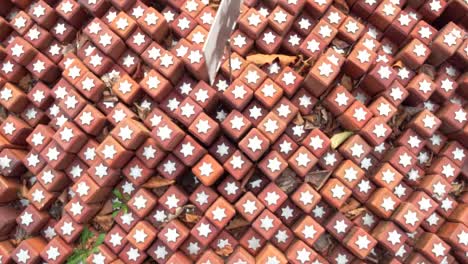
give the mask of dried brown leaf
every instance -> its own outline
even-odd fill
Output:
[[[345,213],[345,216],[349,218],[351,220],[355,219],[357,217],[362,214],[362,213],[366,211],[366,209],[361,207],[362,208],[357,208],[349,211]]]
[[[396,61],[392,66],[394,68],[400,69],[404,67],[404,63],[400,60]]]
[[[328,123],[329,119],[330,121],[329,117],[329,113],[326,109],[322,107],[321,109],[320,107],[321,118],[326,122],[324,123]]]
[[[338,48],[342,49],[346,49],[350,47],[350,44],[340,39],[336,38],[332,41],[332,45]]]
[[[406,119],[408,117],[408,113],[405,111],[399,111],[392,119],[390,123],[389,121],[389,126],[394,130],[399,129],[402,124]]]
[[[187,223],[194,223],[198,222],[201,217],[198,215],[190,213],[186,213],[184,216],[183,221]]]
[[[453,182],[452,184],[452,188],[450,193],[457,197],[460,196],[461,193],[465,191],[465,181],[460,181],[462,182]]]
[[[94,217],[93,222],[103,229],[105,231],[107,231],[111,229],[113,225],[114,219],[113,215],[112,214],[109,214],[105,215],[98,215]]]
[[[226,247],[216,249],[215,252],[216,254],[221,256],[226,257],[232,254],[234,250],[233,249],[230,245],[229,245],[225,246]]]
[[[323,130],[324,133],[329,134],[336,130],[339,126],[338,122],[332,116],[329,120],[329,122],[327,122],[327,124],[325,128]]]
[[[13,245],[16,246],[22,241],[28,237],[28,234],[24,229],[17,226],[15,230],[14,237],[10,240]]]
[[[300,67],[304,62],[304,56],[302,54],[298,54],[300,55],[296,55],[298,56],[298,60],[296,62],[292,67],[297,68],[295,67]]]
[[[159,176],[158,176],[150,178],[146,183],[145,183],[141,186],[149,189],[158,188],[171,185],[175,183],[175,181],[173,180],[166,179]]]
[[[250,225],[250,222],[249,222],[242,218],[238,217],[236,217],[230,222],[226,228],[226,230],[232,230],[248,226]]]
[[[352,135],[355,133],[351,131],[343,131],[332,136],[330,140],[332,149],[336,149],[338,147]]]
[[[250,62],[260,66],[266,64],[270,64],[276,59],[278,59],[281,66],[284,67],[294,63],[297,59],[299,57],[295,56],[292,56],[280,54],[253,54],[255,55],[251,55],[247,56],[246,60]]]
[[[183,213],[187,210],[190,210],[195,208],[195,206],[190,204],[180,207],[176,208],[175,214],[170,214],[166,220],[166,222],[168,222],[176,218],[177,218]]]
[[[254,169],[251,169],[243,179],[241,183],[241,189],[245,191],[246,191],[245,187],[252,177],[254,175],[255,171]]]
[[[343,75],[341,79],[341,83],[343,86],[344,87],[349,91],[353,90],[353,85],[354,87],[352,79],[347,75]]]
[[[77,47],[73,44],[75,43],[71,43],[67,45],[62,48],[62,54],[67,54],[71,52],[75,52],[76,48]]]
[[[65,190],[58,196],[57,200],[64,204],[66,204],[68,201],[68,192],[69,191]]]
[[[140,106],[136,103],[133,105],[135,106],[138,117],[142,120],[145,120],[149,113],[150,113],[150,109],[146,108],[144,108]]]
[[[405,106],[403,109],[403,111],[409,115],[409,116],[413,116],[420,112],[424,110],[424,107],[423,106],[419,106],[415,107]]]
[[[284,192],[288,194],[295,190],[296,188],[300,183],[296,176],[296,173],[292,170],[288,168],[276,179],[276,183]]]
[[[23,78],[21,78],[18,84],[18,88],[19,87],[24,91],[28,91],[32,88],[31,85],[33,83],[34,83],[31,75],[30,74],[26,74]]]
[[[356,199],[352,198],[350,198],[339,210],[344,213],[345,212],[358,208],[360,205],[360,204]]]
[[[348,12],[349,14],[349,7],[345,0],[334,0],[334,6],[341,10],[342,11],[347,14]]]
[[[169,214],[167,218],[166,218],[164,222],[170,222],[172,220],[177,218],[183,213],[184,209],[183,207],[180,207],[176,208],[176,209],[174,214]]]
[[[303,59],[305,58],[301,55],[299,55],[298,58],[299,58],[293,67],[296,73],[297,72],[299,75],[304,76],[308,72],[312,64],[313,66],[315,59],[314,57],[311,57],[306,60]]]
[[[304,119],[300,113],[299,112],[293,120],[293,124],[297,125],[301,125],[304,124]]]
[[[325,170],[322,170],[318,171],[313,171],[306,174],[305,179],[304,181],[312,184],[315,189],[320,190],[321,188],[326,182],[330,176],[331,175],[331,171]]]
[[[78,31],[76,35],[75,42],[75,50],[80,50],[83,46],[88,40],[89,39],[86,34],[84,34],[80,31]]]
[[[423,73],[431,77],[432,81],[433,80],[435,79],[436,71],[435,67],[431,65],[428,64],[424,64],[419,68],[419,72],[422,73]]]
[[[171,47],[173,45],[174,37],[172,33],[169,33],[164,40],[164,46],[167,47]]]
[[[113,204],[111,199],[108,199],[104,204],[102,208],[101,209],[98,214],[99,216],[103,215],[107,215],[112,213],[113,211]]]
[[[332,245],[333,243],[328,234],[324,235],[321,235],[314,243],[314,249],[315,249],[319,252],[327,252]]]
[[[144,73],[142,64],[140,61],[138,64],[137,62],[137,67],[135,71],[132,76],[133,79],[138,80],[143,78],[144,77]]]
[[[119,100],[117,96],[112,95],[108,94],[109,95],[104,95],[103,97],[103,101],[106,102],[118,102]]]
[[[304,129],[307,130],[311,130],[317,128],[319,128],[319,126],[315,125],[314,122],[313,122],[306,120],[305,124],[304,125]]]
[[[111,89],[113,85],[118,79],[118,77],[110,74],[109,73],[107,74],[103,74],[105,75],[101,76],[101,79],[104,83],[109,90],[110,88],[109,92],[112,93],[112,91]]]
[[[29,193],[29,188],[27,186],[27,182],[28,181],[24,180],[20,187],[19,192],[20,190],[20,195],[23,197],[27,197],[28,191]]]
[[[313,123],[317,121],[317,119],[318,119],[316,115],[305,115],[307,116],[303,116],[303,120],[304,119]]]

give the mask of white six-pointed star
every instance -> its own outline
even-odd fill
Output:
[[[212,231],[211,232],[210,224],[200,223],[200,224],[197,228],[198,233],[201,237],[205,237],[205,238],[209,236],[209,235]]]
[[[299,153],[295,159],[295,160],[297,163],[297,165],[303,167],[307,167],[308,165],[311,161],[307,153]]]
[[[461,108],[456,111],[455,111],[454,115],[455,113],[454,119],[458,122],[462,124],[467,120],[467,113]]]
[[[200,173],[201,176],[205,176],[209,177],[214,171],[211,163],[203,162],[201,166],[199,167]]]
[[[383,125],[385,124],[376,124],[374,127],[373,133],[377,136],[376,137],[380,138],[381,137],[385,137],[386,131],[387,133],[387,128]]]
[[[437,257],[440,257],[445,255],[446,248],[444,247],[442,243],[438,242],[440,243],[434,243],[433,246],[432,250],[431,250],[433,254]]]
[[[301,192],[300,195],[299,201],[300,201],[305,205],[312,204],[314,197],[314,195],[309,191],[303,191],[305,192]]]
[[[361,107],[354,109],[353,117],[359,122],[366,120],[367,111],[362,107]]]
[[[218,206],[212,211],[213,218],[214,220],[221,221],[226,217],[227,217],[226,212],[225,214],[225,209]]]
[[[230,163],[231,164],[233,169],[242,169],[243,164],[245,163],[241,156],[239,155],[233,155],[231,160]]]
[[[250,214],[254,214],[254,213],[257,209],[256,202],[252,200],[246,200],[242,205],[245,213]]]
[[[275,157],[271,159],[268,159],[268,162],[267,167],[271,172],[275,172],[280,170],[282,163],[279,161],[278,157]]]
[[[323,62],[318,68],[319,72],[319,74],[322,76],[329,77],[334,71],[331,64]]]
[[[414,46],[413,51],[416,55],[416,56],[420,57],[424,57],[426,54],[427,49],[426,48],[423,44],[418,44]]]
[[[354,34],[359,30],[359,27],[357,23],[353,21],[350,21],[345,25],[347,32]]]
[[[346,195],[345,191],[344,186],[340,185],[341,184],[337,184],[331,189],[332,195],[332,197],[337,199],[339,200],[345,196]]]
[[[305,239],[313,239],[314,237],[317,232],[314,227],[313,225],[305,225],[302,231],[302,233]]]
[[[262,146],[263,140],[261,140],[256,134],[255,136],[248,138],[248,143],[247,147],[253,152],[255,152],[262,149]]]
[[[355,243],[361,251],[361,249],[368,249],[368,247],[371,242],[368,238],[367,235],[363,235],[363,236],[358,235],[358,238]]]
[[[331,37],[333,31],[332,30],[328,25],[322,25],[319,30],[319,34],[322,38],[326,38]]]
[[[267,44],[272,44],[274,43],[276,39],[276,35],[273,34],[272,31],[268,31],[270,32],[264,33],[263,37],[263,41]]]
[[[436,118],[434,116],[427,114],[426,114],[423,119],[422,122],[423,122],[423,126],[427,128],[432,129],[436,124]]]
[[[419,220],[415,211],[409,210],[408,210],[406,214],[403,216],[405,220],[405,223],[414,227]]]
[[[382,208],[386,211],[392,211],[394,208],[396,204],[396,202],[390,197],[385,197],[382,202],[381,205]]]
[[[350,149],[351,151],[351,155],[354,157],[359,158],[365,153],[364,148],[362,144],[355,143]]]
[[[345,220],[337,220],[335,223],[334,228],[338,234],[343,233],[345,233],[347,228],[348,228],[348,226],[345,222]]]
[[[275,133],[278,128],[279,130],[278,121],[270,118],[268,118],[268,120],[264,123],[263,127],[264,125],[265,132],[273,134]]]
[[[267,231],[274,227],[274,222],[273,224],[274,219],[271,218],[267,215],[263,217],[265,218],[260,219],[261,224],[260,225],[261,228]]]
[[[257,27],[261,22],[260,15],[253,13],[247,18],[247,19],[250,26]]]
[[[180,235],[179,234],[176,228],[168,228],[166,233],[165,234],[165,235],[167,242],[171,242],[175,243]]]

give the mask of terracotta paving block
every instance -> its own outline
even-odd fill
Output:
[[[154,3],[144,0],[16,0],[3,3],[0,9],[0,250],[1,263],[180,263],[364,263],[466,263],[468,195],[462,190],[467,179],[468,131],[468,42],[465,38],[468,7],[464,1],[314,0],[241,1],[237,19],[230,16],[234,11],[222,9],[225,0],[214,4],[206,0],[171,0]],[[221,30],[229,43],[209,42],[208,37]],[[216,44],[218,61],[212,62],[203,49]],[[232,29],[225,28],[226,19],[237,22]],[[214,77],[208,75],[209,66],[219,68]]]

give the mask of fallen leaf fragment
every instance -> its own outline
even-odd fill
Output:
[[[404,67],[404,63],[400,60],[399,60],[393,64],[392,67],[399,69],[403,68]]]
[[[351,131],[343,131],[345,132],[341,132],[334,135],[332,137],[330,140],[331,141],[331,145],[332,149],[336,149],[339,146],[347,139],[352,135],[355,133]]]
[[[304,181],[307,182],[311,183],[317,190],[320,190],[322,186],[323,186],[330,176],[332,172],[327,170],[321,170],[317,171],[313,171],[306,174],[305,179]]]
[[[113,211],[113,204],[111,199],[108,199],[104,204],[102,207],[102,208],[98,213],[98,215],[104,215],[111,214]]]
[[[215,250],[215,252],[216,254],[221,256],[226,257],[232,254],[233,253],[233,249],[230,245],[226,246],[222,248]]]
[[[349,211],[345,213],[345,216],[349,218],[351,220],[355,219],[357,217],[362,214],[362,213],[366,211],[366,209],[361,207],[362,208],[357,208]]]
[[[343,86],[344,87],[349,91],[353,90],[353,85],[354,87],[352,79],[347,75],[343,75],[341,79],[341,81],[340,81]]]
[[[251,62],[258,65],[270,64],[276,59],[278,59],[281,66],[284,67],[289,65],[293,63],[297,60],[297,56],[291,56],[280,54],[253,54],[255,55],[250,55],[246,57],[247,61]]]
[[[305,121],[304,120],[304,119],[300,113],[298,113],[295,118],[294,118],[292,122],[294,123],[292,124],[299,125],[303,125]]]
[[[201,217],[199,215],[188,213],[186,213],[183,220],[188,223],[194,223],[198,222]]]
[[[276,179],[276,181],[277,185],[286,193],[288,194],[292,192],[297,189],[297,187],[300,183],[297,178],[295,172],[288,168]]]
[[[467,188],[467,186],[465,186],[465,181],[460,181],[462,182],[456,182],[452,183],[452,188],[450,192],[451,193],[456,197],[460,196],[460,194],[466,191],[468,191]]]
[[[419,72],[428,75],[433,80],[435,79],[436,71],[435,67],[431,65],[427,64],[423,64],[419,69]]]
[[[348,12],[349,14],[349,7],[345,0],[335,0],[334,3],[335,6],[342,11],[347,14]]]
[[[245,191],[246,190],[245,187],[250,180],[254,175],[255,171],[256,170],[252,169],[250,170],[249,170],[247,174],[244,178],[241,183],[241,189]]]
[[[302,119],[308,120],[306,121],[312,122],[312,123],[317,121],[317,116],[315,115],[307,115],[302,117],[304,118]]]
[[[95,223],[101,227],[104,231],[107,231],[111,229],[113,225],[114,219],[113,215],[112,214],[108,214],[106,215],[98,215],[94,217],[94,223]]]
[[[350,47],[350,44],[344,41],[337,38],[336,38],[332,41],[332,45],[340,49],[346,49]]]
[[[166,179],[159,176],[157,176],[149,179],[146,183],[141,186],[149,189],[158,188],[171,185],[175,183],[175,181],[173,180]]]
[[[360,215],[361,214],[365,211],[366,211],[366,208],[362,206],[360,202],[353,198],[352,198],[346,202],[340,209],[339,207],[339,211],[346,215],[348,218],[353,219]]]
[[[229,224],[226,228],[226,230],[232,230],[247,226],[251,225],[249,224],[251,223],[242,218],[234,218]]]

